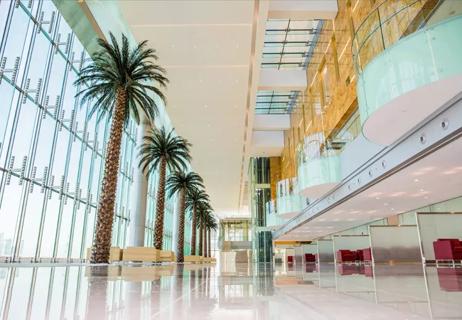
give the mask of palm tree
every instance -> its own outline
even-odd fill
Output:
[[[207,247],[208,251],[206,252],[206,256],[209,257],[211,257],[211,231],[214,230],[216,231],[218,229],[218,225],[214,216],[210,214],[210,218],[207,222],[207,243]]]
[[[197,189],[189,194],[186,200],[186,209],[190,210],[191,214],[191,255],[196,255],[196,250],[197,220],[197,211],[199,206],[204,206],[208,205],[209,198],[207,194],[206,194],[204,190]]]
[[[208,255],[208,244],[207,239],[208,229],[213,219],[212,211],[210,210],[209,209],[204,217],[203,225],[204,223],[203,230],[203,241],[204,245],[203,252],[204,257],[207,257]]]
[[[198,211],[197,213],[198,217],[199,231],[199,247],[198,254],[199,256],[203,256],[204,242],[204,233],[207,216],[212,209],[210,205],[201,205],[198,207]]]
[[[110,42],[102,39],[98,40],[100,50],[94,55],[91,63],[82,69],[74,84],[81,89],[76,95],[81,97],[80,104],[85,105],[88,101],[93,101],[89,116],[96,114],[98,122],[107,114],[112,120],[109,139],[106,151],[105,163],[101,194],[99,201],[97,221],[91,257],[91,263],[108,263],[111,241],[113,219],[116,195],[122,137],[124,128],[128,123],[131,115],[138,124],[140,119],[140,112],[144,114],[149,121],[153,120],[158,111],[157,105],[151,94],[153,93],[165,101],[164,95],[157,86],[152,85],[153,80],[161,87],[165,87],[168,82],[164,69],[155,63],[158,58],[153,49],[146,48],[147,42],[143,41],[134,48],[130,48],[129,42],[126,36],[122,34],[122,42],[120,47],[113,34],[110,34]]]
[[[173,130],[167,133],[165,129],[163,128],[159,130],[151,130],[144,138],[144,142],[140,148],[139,154],[141,158],[139,164],[143,171],[149,174],[159,168],[159,178],[157,192],[156,211],[154,231],[154,248],[161,250],[163,245],[164,207],[165,209],[165,190],[166,172],[167,168],[171,171],[180,171],[186,169],[188,163],[191,159],[189,152],[190,143],[185,139],[175,135]]]
[[[184,262],[184,231],[185,219],[186,199],[187,195],[191,193],[200,188],[204,188],[202,179],[197,173],[191,172],[187,173],[181,172],[175,172],[169,176],[166,183],[166,189],[170,198],[177,193],[179,194],[178,222],[177,262]]]

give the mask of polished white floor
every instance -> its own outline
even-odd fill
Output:
[[[462,268],[449,268],[423,267],[419,265],[372,266],[340,265],[327,264],[302,266],[298,268],[281,265],[273,267],[269,265],[236,265],[216,266],[186,265],[144,266],[103,266],[91,267],[83,265],[51,266],[19,266],[6,265],[0,266],[1,319],[218,319],[223,320],[276,319],[462,319]]]

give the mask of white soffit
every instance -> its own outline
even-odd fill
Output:
[[[260,72],[260,80],[258,89],[261,90],[288,91],[301,91],[306,89],[307,85],[306,70],[268,69],[262,69]]]
[[[254,131],[276,131],[280,130],[281,131],[290,129],[290,114],[255,114],[253,126]]]
[[[289,19],[296,20],[319,19],[334,19],[338,11],[337,0],[271,0],[269,6],[269,11],[268,18],[273,19]]]
[[[283,131],[254,131],[252,135],[252,141],[251,156],[280,156],[284,146],[284,136]]]

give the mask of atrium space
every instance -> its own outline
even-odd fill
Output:
[[[242,319],[462,319],[462,4],[462,0],[0,0],[0,319]]]

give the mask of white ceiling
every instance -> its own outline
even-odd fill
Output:
[[[459,196],[462,189],[462,166],[459,158],[454,155],[462,155],[462,137],[421,160],[378,183],[367,190],[329,211],[310,221],[279,238],[278,240],[312,240],[330,234],[386,217],[409,211]]]
[[[128,23],[133,34],[138,41],[148,40],[150,45],[157,50],[160,60],[160,64],[166,68],[170,82],[167,93],[167,111],[178,134],[187,138],[192,144],[192,167],[203,177],[214,207],[219,217],[230,216],[239,214],[240,187],[244,185],[241,177],[246,175],[244,161],[247,161],[245,136],[251,129],[254,109],[250,97],[255,96],[255,89],[258,76],[250,77],[254,71],[255,59],[259,60],[260,52],[253,55],[252,41],[254,33],[259,34],[257,24],[261,15],[266,22],[267,12],[260,12],[259,16],[254,13],[255,1],[230,0],[216,1],[159,1],[155,0],[145,1],[123,0],[119,2],[125,19]]]

